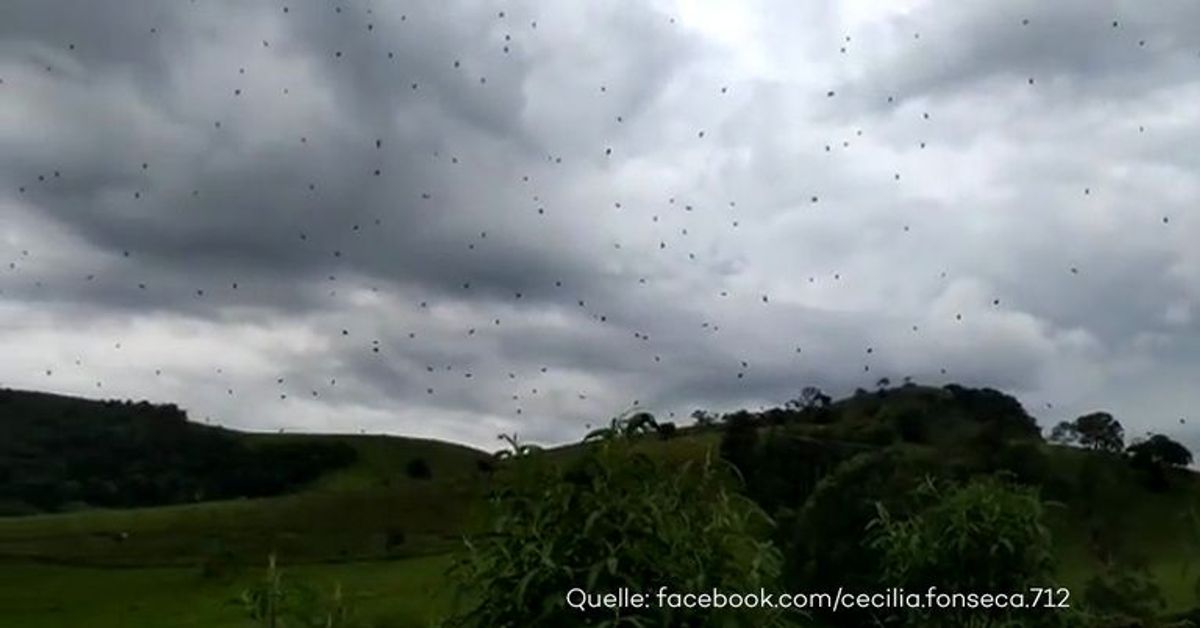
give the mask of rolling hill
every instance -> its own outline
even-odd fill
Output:
[[[52,447],[68,443],[63,453],[134,443],[168,449],[133,459],[176,461],[200,441],[269,461],[271,449],[349,452],[353,454],[270,496],[209,499],[132,508],[74,505],[72,511],[0,517],[0,609],[6,626],[74,626],[85,616],[89,625],[239,626],[242,618],[228,603],[239,587],[252,580],[268,553],[277,552],[290,570],[328,586],[337,581],[355,593],[357,605],[380,625],[424,625],[448,600],[442,573],[465,532],[474,529],[497,461],[485,452],[446,442],[383,436],[353,435],[250,434],[194,425],[154,406],[5,391],[0,406],[0,452],[10,467],[0,490],[11,490],[13,469],[71,467]],[[1183,610],[1195,605],[1193,584],[1200,569],[1199,532],[1191,516],[1200,500],[1200,484],[1192,473],[1178,469],[1167,486],[1152,491],[1124,457],[1044,442],[1036,423],[1012,397],[987,389],[907,385],[826,402],[727,415],[718,424],[688,427],[641,442],[644,453],[685,461],[729,453],[730,436],[735,425],[751,425],[757,460],[770,460],[772,446],[788,446],[787,464],[770,472],[793,490],[810,491],[837,466],[815,463],[886,450],[945,469],[997,468],[1023,477],[1046,496],[1063,580],[1081,594],[1092,576],[1114,559],[1143,564],[1161,589],[1169,609]],[[575,444],[548,450],[551,459],[568,462],[586,445]],[[63,435],[94,433],[98,422],[116,440],[72,440]],[[181,615],[172,600],[185,598],[198,611]],[[138,476],[120,465],[115,480]],[[747,474],[747,491],[755,496],[755,479]],[[158,420],[171,437],[154,434]],[[134,592],[133,602],[116,594],[118,590]],[[37,450],[52,459],[30,457]]]

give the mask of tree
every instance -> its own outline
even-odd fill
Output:
[[[1169,486],[1168,473],[1170,468],[1190,465],[1193,460],[1192,453],[1183,445],[1162,434],[1154,434],[1147,439],[1133,444],[1127,448],[1126,453],[1133,467],[1143,472],[1145,481],[1150,490],[1161,491]]]
[[[1079,443],[1084,447],[1100,451],[1119,453],[1124,449],[1124,430],[1120,423],[1110,414],[1106,412],[1094,412],[1089,414],[1078,417],[1074,423],[1079,439]]]
[[[692,412],[691,416],[694,420],[696,425],[700,427],[711,427],[717,423],[717,416],[713,413],[700,409],[698,409]]]
[[[814,386],[807,386],[802,389],[799,397],[785,402],[785,408],[796,410],[806,410],[818,408],[827,408],[833,400],[819,388]]]
[[[1052,429],[1050,437],[1051,442],[1063,445],[1072,445],[1078,443],[1080,436],[1074,421],[1061,421]]]
[[[1135,461],[1143,461],[1152,463],[1156,465],[1180,467],[1190,465],[1193,460],[1193,455],[1185,446],[1162,434],[1154,434],[1147,439],[1132,445],[1126,450]]]
[[[773,610],[674,608],[656,603],[644,608],[572,608],[566,598],[576,588],[594,596],[624,589],[640,593],[655,592],[665,585],[676,591],[752,591],[776,585],[781,556],[765,538],[772,523],[756,505],[728,488],[729,475],[710,462],[678,464],[648,455],[635,445],[641,435],[654,432],[634,430],[629,420],[618,419],[582,447],[579,456],[564,464],[534,450],[517,451],[500,470],[497,487],[489,499],[491,515],[487,531],[468,539],[467,550],[451,569],[460,594],[448,623],[452,626],[537,628],[574,625],[683,626],[782,626],[785,618]]]

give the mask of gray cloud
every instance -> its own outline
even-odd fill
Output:
[[[679,417],[698,407],[724,410],[782,402],[810,383],[841,394],[884,377],[995,386],[1015,392],[1047,422],[1099,407],[1113,408],[1131,431],[1173,429],[1197,400],[1186,382],[1196,374],[1200,269],[1194,111],[1200,18],[1191,4],[915,2],[865,10],[865,3],[721,5],[624,2],[582,6],[517,2],[498,9],[467,0],[401,9],[360,3],[12,3],[0,25],[0,278],[0,384],[75,393],[181,401],[197,419],[249,428],[412,433],[490,446],[500,430],[558,442],[634,404]]]

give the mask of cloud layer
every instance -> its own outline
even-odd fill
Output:
[[[306,1],[153,3],[16,0],[0,24],[0,385],[181,402],[196,419],[244,428],[405,433],[491,446],[498,431],[556,443],[634,404],[665,415],[781,403],[809,383],[840,394],[883,378],[995,386],[1016,393],[1045,425],[1098,408],[1112,409],[1132,433],[1174,429],[1199,402],[1200,160],[1200,10],[1190,3],[988,2],[744,2],[482,3],[464,0],[406,6]]]

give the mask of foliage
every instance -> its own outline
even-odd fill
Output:
[[[912,443],[927,443],[929,439],[929,426],[924,415],[918,408],[912,407],[893,408],[885,412],[884,418],[892,424],[901,440]]]
[[[1096,625],[1107,626],[1154,626],[1157,617],[1165,607],[1165,600],[1144,566],[1119,565],[1113,564],[1089,580],[1083,592],[1083,601],[1094,616]]]
[[[250,445],[234,433],[189,422],[186,413],[174,405],[155,405],[144,402],[96,401],[0,389],[0,502],[10,504],[0,512],[65,511],[69,506],[132,507],[182,503],[227,498],[277,495],[311,482],[325,472],[354,462],[356,450],[344,444],[303,442]]]
[[[709,461],[673,465],[639,451],[632,444],[654,431],[653,421],[638,414],[592,433],[579,456],[560,467],[536,450],[525,449],[515,440],[492,501],[493,514],[488,532],[468,540],[468,552],[453,571],[464,592],[450,625],[485,627],[590,625],[605,626],[754,626],[780,624],[784,619],[770,613],[744,610],[706,611],[663,608],[579,611],[566,606],[565,593],[577,586],[590,593],[616,592],[623,587],[636,592],[656,591],[664,585],[677,592],[702,592],[717,587],[727,591],[754,591],[774,584],[780,561],[778,552],[762,538],[771,522],[756,506],[725,487],[730,477]]]
[[[797,514],[795,525],[787,532],[789,541],[785,549],[785,586],[791,590],[826,591],[832,586],[844,586],[846,590],[879,591],[879,554],[866,544],[868,526],[877,513],[874,503],[883,502],[894,512],[905,512],[908,493],[928,475],[940,469],[940,462],[897,449],[890,448],[876,451],[865,451],[846,459],[820,480]],[[830,625],[856,627],[870,624],[869,614],[844,610],[837,613],[826,613],[821,619]]]
[[[423,458],[414,458],[408,462],[405,469],[407,476],[413,479],[427,480],[432,478],[432,471],[427,461]]]
[[[1124,428],[1111,414],[1104,412],[1094,412],[1079,417],[1072,421],[1061,422],[1052,430],[1051,439],[1056,442],[1064,444],[1077,444],[1088,449],[1116,453],[1121,452],[1124,448]]]
[[[403,529],[395,528],[388,528],[384,534],[384,542],[385,550],[390,552],[405,544],[407,536]]]
[[[1066,445],[1073,445],[1079,442],[1080,436],[1076,425],[1074,421],[1062,421],[1055,425],[1051,432],[1050,441],[1057,444]]]
[[[705,410],[697,409],[690,415],[693,419],[697,427],[710,427],[716,425],[718,418],[716,414]]]
[[[863,450],[849,445],[836,445],[799,436],[790,430],[775,428],[767,432],[753,453],[753,473],[746,478],[745,491],[770,514],[777,514],[785,511],[799,511],[816,488],[819,481],[849,457]]]
[[[995,470],[1009,473],[1015,481],[1030,486],[1043,486],[1055,479],[1051,465],[1043,444],[1029,441],[1016,441],[1002,444],[994,456]]]
[[[807,386],[802,389],[799,397],[786,402],[785,407],[790,409],[803,410],[829,407],[832,401],[831,397],[823,392],[820,388],[813,386]]]
[[[962,592],[1015,592],[1048,585],[1053,559],[1050,533],[1043,523],[1043,506],[1034,490],[1007,484],[992,476],[972,480],[961,486],[948,487],[930,479],[914,492],[915,511],[907,517],[897,517],[883,504],[878,505],[878,515],[870,524],[869,546],[880,553],[880,580],[888,585],[922,592],[933,587]],[[1015,617],[1000,613],[985,619],[978,610],[933,609],[927,612],[911,610],[900,623],[917,626],[1003,625]],[[1040,608],[1013,613],[1021,616],[1021,625],[1038,625],[1056,612]]]
[[[1191,464],[1193,460],[1192,453],[1183,445],[1162,434],[1154,434],[1147,439],[1134,443],[1127,448],[1126,453],[1134,468],[1142,472],[1147,486],[1152,490],[1162,491],[1168,487],[1168,470],[1173,467],[1183,467]]]
[[[218,539],[210,543],[200,561],[199,568],[201,578],[213,580],[225,579],[238,572],[241,567],[234,552]]]
[[[964,415],[979,421],[994,423],[1000,425],[1006,438],[1025,438],[1040,439],[1040,431],[1035,420],[1024,409],[1018,400],[1002,392],[989,388],[969,388],[954,384],[947,384],[943,389],[950,393],[954,405],[962,411]]]
[[[239,600],[250,619],[264,628],[350,628],[361,626],[346,603],[340,586],[336,586],[330,596],[324,597],[310,585],[284,578],[282,570],[277,567],[276,556],[271,553],[264,578],[241,593]]]
[[[720,457],[732,466],[746,482],[752,482],[755,475],[755,468],[757,460],[756,451],[759,439],[758,435],[759,423],[751,414],[744,411],[724,416],[725,421],[720,448]]]
[[[1192,454],[1185,446],[1162,434],[1156,434],[1143,441],[1138,442],[1128,447],[1127,452],[1135,462],[1142,462],[1165,466],[1186,466],[1191,464],[1193,460]]]

